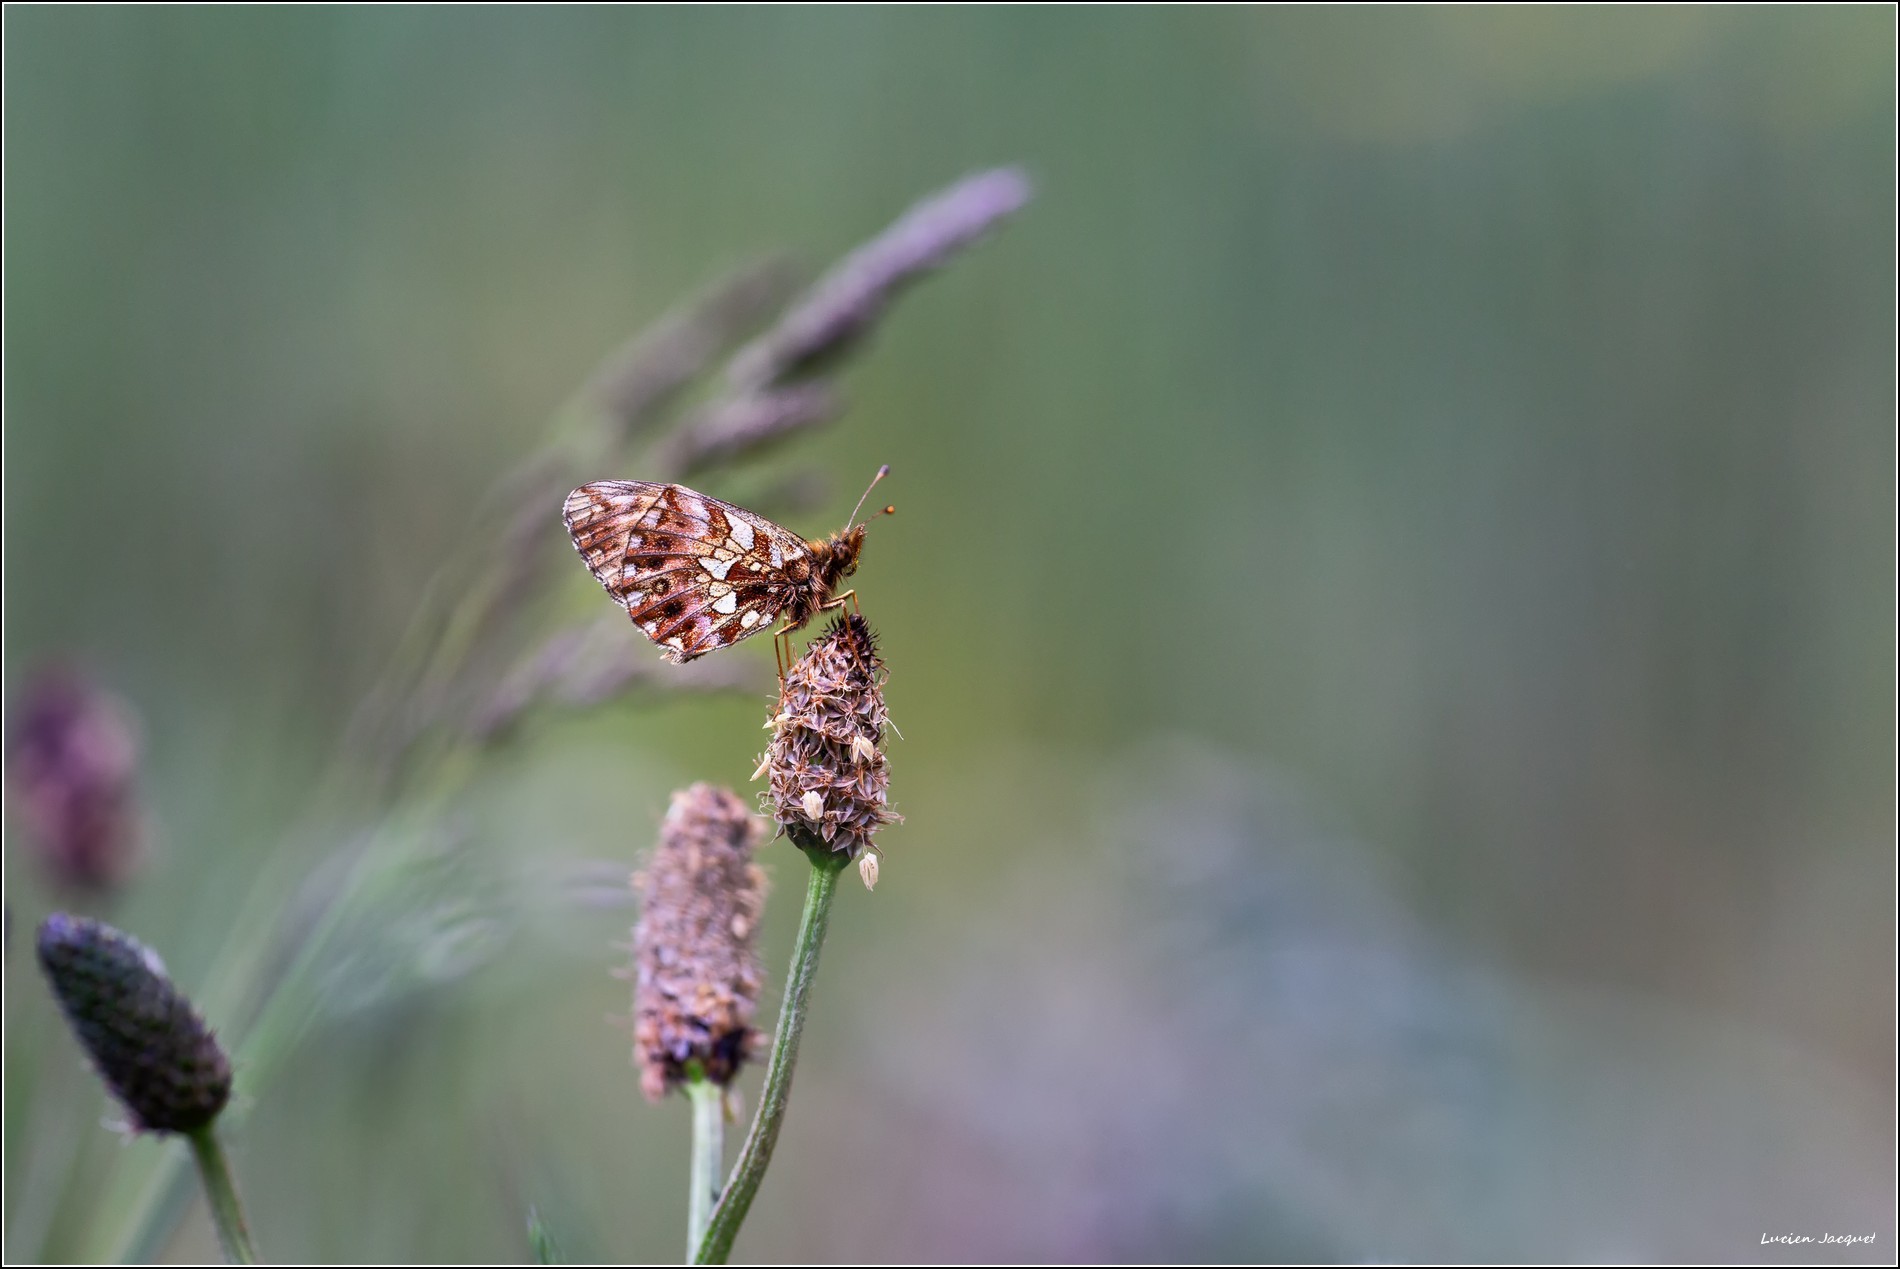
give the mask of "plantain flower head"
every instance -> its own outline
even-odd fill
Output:
[[[882,693],[887,674],[870,627],[861,615],[853,614],[836,619],[784,677],[771,726],[773,733],[762,769],[771,779],[766,800],[779,825],[804,849],[835,852],[859,861],[867,887],[876,881],[875,861],[864,866],[863,857],[876,851],[875,834],[886,825],[902,820],[888,805],[888,764],[882,746],[889,719]]]
[[[644,1094],[654,1102],[696,1073],[724,1087],[734,1079],[756,1043],[753,1021],[762,977],[753,942],[765,899],[765,878],[752,856],[764,836],[762,824],[735,793],[700,782],[675,794],[661,825],[658,847],[636,882],[643,895],[642,915],[633,936],[635,1057]]]

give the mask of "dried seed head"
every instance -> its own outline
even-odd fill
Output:
[[[779,824],[805,849],[827,849],[856,859],[871,847],[877,830],[902,818],[888,807],[888,765],[880,747],[888,720],[882,689],[886,674],[867,621],[855,614],[838,618],[813,644],[782,680],[775,718],[777,722],[767,755],[770,780],[769,805]]]
[[[96,892],[114,889],[126,879],[140,856],[143,836],[134,785],[139,749],[135,724],[127,708],[78,674],[58,669],[46,672],[26,689],[5,730],[5,771],[7,792],[39,854],[57,880],[76,889]]]
[[[157,955],[126,934],[95,920],[54,912],[40,925],[37,956],[71,1025],[99,1073],[126,1108],[138,1129],[161,1133],[188,1133],[210,1124],[227,1102],[231,1085],[230,1064],[211,1031],[169,979]]]
[[[763,837],[763,826],[735,793],[701,782],[675,794],[661,826],[658,847],[643,871],[643,914],[634,931],[634,1006],[635,1054],[644,1094],[655,1102],[697,1069],[717,1085],[729,1084],[751,1052],[755,1037],[752,1025],[762,976],[752,941],[764,903],[765,878],[751,857]]]

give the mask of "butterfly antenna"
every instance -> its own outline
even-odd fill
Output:
[[[876,485],[880,481],[888,475],[890,470],[889,464],[881,466],[854,509],[845,527],[847,531],[855,521],[858,512],[862,507],[870,492]]]

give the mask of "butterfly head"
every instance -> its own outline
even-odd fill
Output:
[[[889,465],[880,468],[854,510],[846,528],[830,536],[818,545],[819,571],[828,592],[838,581],[855,573],[865,537],[868,523],[856,523],[856,517],[871,489],[889,473]],[[895,508],[888,505],[876,514],[894,514]]]
[[[828,536],[819,546],[819,572],[828,592],[838,581],[855,573],[866,534],[867,525],[859,524]]]

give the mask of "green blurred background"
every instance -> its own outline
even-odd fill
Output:
[[[483,494],[546,440],[549,421],[611,348],[737,263],[784,249],[812,274],[923,195],[975,167],[1020,161],[1039,194],[1017,221],[906,300],[844,380],[850,414],[765,469],[819,467],[831,495],[791,520],[810,535],[836,526],[877,463],[894,467],[857,583],[890,660],[897,806],[878,893],[842,893],[784,1139],[736,1254],[753,1260],[1891,1258],[1894,1172],[1894,18],[1891,10],[87,10],[8,7],[5,17],[5,679],[9,695],[50,658],[81,663],[142,718],[151,859],[102,912],[155,946],[194,993],[230,974],[234,930],[296,924],[296,893],[259,877],[323,878],[361,808],[323,777],[432,573],[477,529]],[[745,786],[765,698],[726,697],[537,719],[437,810],[454,828],[326,976],[322,1011],[234,1133],[235,1162],[264,1254],[281,1260],[520,1260],[531,1203],[574,1259],[675,1259],[683,1236],[687,1108],[639,1099],[612,969],[633,914],[610,885],[649,847],[669,789],[695,778]],[[5,1206],[8,1260],[99,1256],[127,1191],[170,1147],[101,1129],[108,1106],[46,998],[27,935],[59,894],[9,821]],[[763,949],[780,979],[804,866],[781,842]],[[1854,1253],[1761,1246],[1763,1232],[1877,1234]],[[210,1226],[195,1206],[157,1255],[212,1255]],[[592,616],[606,600],[569,555],[561,612]]]

